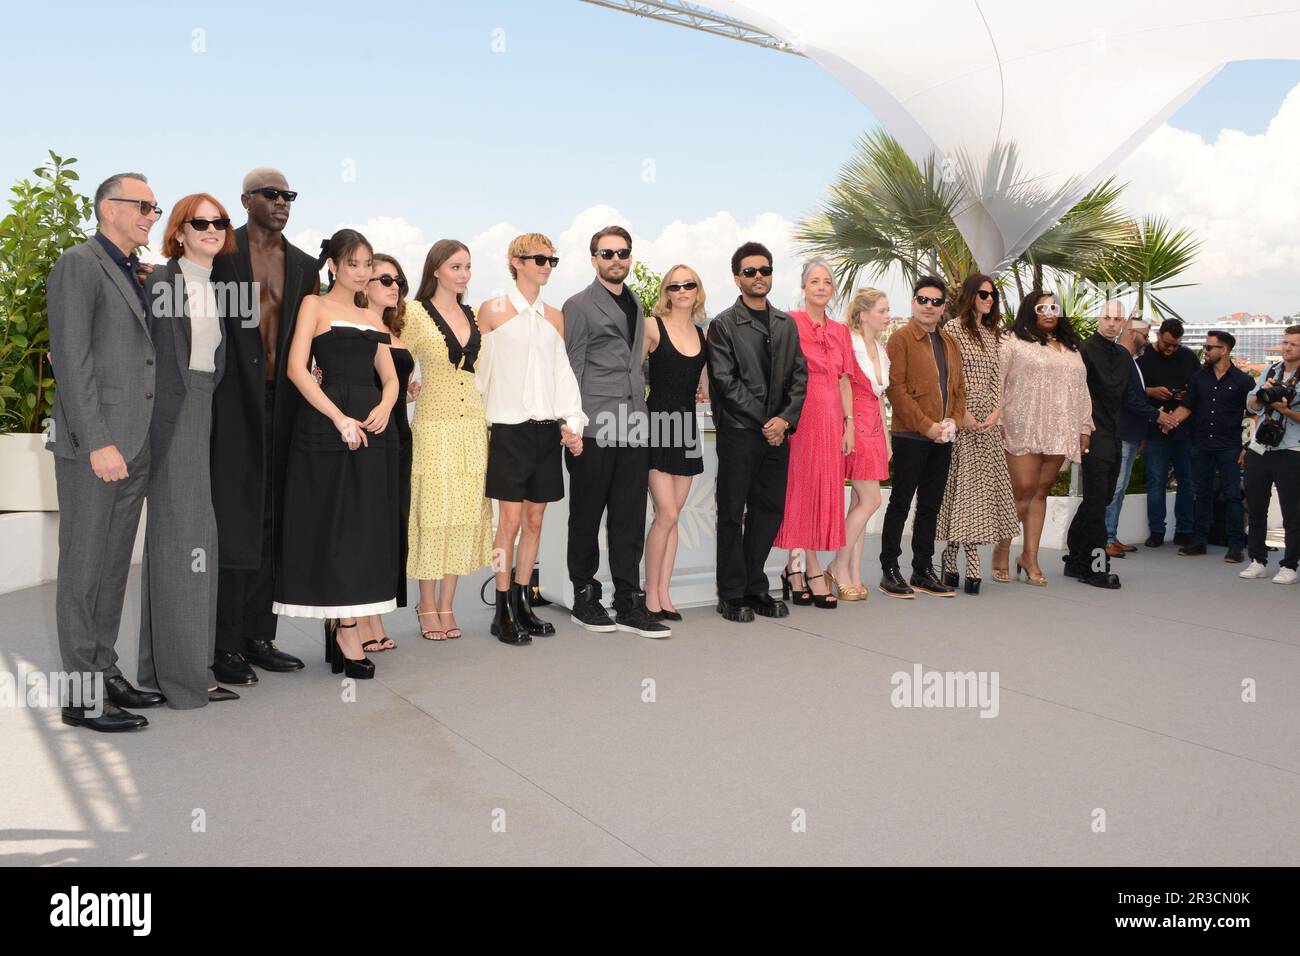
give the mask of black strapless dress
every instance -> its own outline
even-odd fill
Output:
[[[399,559],[396,571],[396,598],[398,607],[407,607],[407,582],[408,530],[410,509],[413,444],[407,409],[406,391],[415,366],[415,360],[408,349],[393,347],[391,352],[398,380],[398,399],[390,416],[388,429],[390,448],[390,461],[398,482],[394,488]]]
[[[384,613],[397,606],[394,592],[399,548],[396,527],[390,429],[378,434],[366,433],[368,443],[351,452],[330,420],[305,401],[301,403],[291,440],[285,477],[282,536],[275,581],[274,613],[296,617],[335,618]],[[391,341],[386,332],[338,323],[312,340],[312,353],[322,372],[321,390],[347,415],[362,422],[381,398],[373,366],[377,346]]]

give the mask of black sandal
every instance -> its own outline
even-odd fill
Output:
[[[429,611],[420,611],[417,605],[415,612],[417,615],[417,622],[420,628],[422,638],[431,641],[443,641],[447,639],[445,632],[434,629],[425,628],[420,618],[424,616],[441,614],[441,612],[435,610]],[[441,635],[439,636],[429,636],[431,635]]]
[[[807,582],[820,578],[825,578],[824,571],[823,574],[815,575],[810,577],[805,574],[805,585],[809,588],[805,593],[810,599],[812,604],[818,608],[827,609],[835,609],[838,605],[838,600],[834,594],[829,592],[823,595],[819,595],[813,592]]]
[[[454,626],[444,632],[445,638],[451,640],[458,639],[464,635],[459,626]],[[436,613],[442,616],[454,616],[454,611],[449,610],[447,611],[438,611]]]

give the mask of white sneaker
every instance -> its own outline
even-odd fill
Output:
[[[1239,573],[1239,577],[1245,579],[1260,579],[1266,576],[1266,565],[1256,561],[1252,560],[1248,567]]]
[[[1278,584],[1295,584],[1300,577],[1295,570],[1287,568],[1281,568],[1277,574],[1272,578],[1272,582]]]

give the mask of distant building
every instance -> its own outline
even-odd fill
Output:
[[[1270,315],[1235,312],[1210,321],[1184,321],[1185,333],[1183,344],[1198,351],[1204,344],[1208,332],[1218,329],[1229,332],[1237,339],[1233,355],[1238,364],[1251,367],[1264,366],[1280,359],[1280,348],[1285,328],[1295,323],[1290,316],[1276,321]]]

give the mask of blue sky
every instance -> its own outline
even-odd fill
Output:
[[[502,222],[558,234],[590,207],[612,206],[643,235],[657,235],[676,219],[692,224],[724,210],[743,225],[772,212],[792,221],[811,211],[862,133],[876,124],[867,109],[810,61],[567,0],[460,2],[171,3],[93,4],[78,0],[56,6],[20,5],[5,11],[0,50],[9,77],[28,78],[0,102],[0,179],[7,183],[30,172],[49,148],[76,157],[87,184],[126,168],[146,172],[163,204],[191,191],[208,190],[235,206],[241,174],[255,165],[279,165],[302,194],[289,229],[327,233],[338,225],[388,216],[418,225],[420,242],[452,234],[467,238]],[[1224,126],[1260,134],[1300,78],[1300,61],[1230,65],[1170,123],[1212,142]],[[1235,308],[1300,309],[1272,291],[1268,301],[1240,301]],[[1226,284],[1213,293],[1229,307],[1239,292]],[[206,52],[193,52],[198,29]]]

